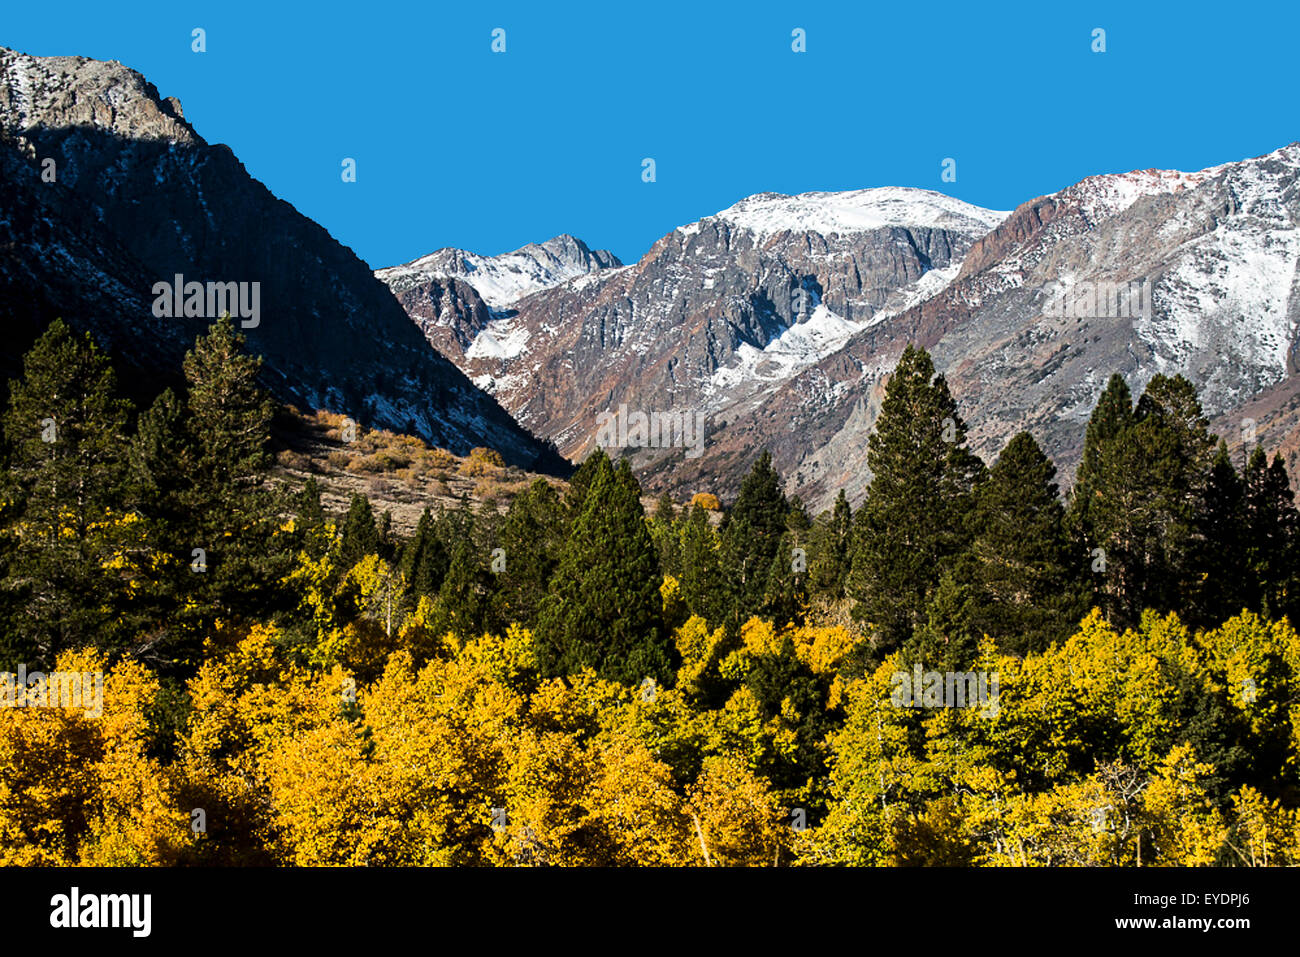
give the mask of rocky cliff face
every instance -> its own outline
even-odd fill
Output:
[[[160,383],[177,371],[171,357],[214,317],[158,320],[152,315],[153,285],[182,275],[186,281],[260,284],[260,318],[246,331],[252,349],[264,356],[267,383],[281,398],[308,407],[328,407],[377,426],[406,429],[460,453],[475,445],[493,446],[514,464],[535,468],[562,467],[554,455],[429,346],[385,287],[354,254],[251,177],[227,147],[207,143],[184,118],[176,98],[163,99],[141,75],[119,64],[76,57],[35,58],[0,48],[0,110],[6,210],[1,240],[12,250],[0,275],[0,309],[22,315],[33,328],[60,313],[144,364]],[[40,178],[53,162],[53,182]]]

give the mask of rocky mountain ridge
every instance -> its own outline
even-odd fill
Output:
[[[207,143],[185,118],[175,97],[163,98],[143,76],[119,63],[76,57],[33,57],[0,47],[0,244],[8,251],[0,265],[0,309],[24,331],[7,342],[0,360],[12,371],[27,343],[57,314],[92,333],[143,375],[130,377],[142,392],[176,380],[179,357],[214,316],[156,316],[153,309],[158,282],[237,283],[260,292],[260,315],[240,318],[252,349],[263,356],[266,383],[278,397],[306,408],[329,408],[374,425],[403,429],[462,454],[477,445],[491,446],[519,467],[563,470],[567,467],[548,446],[518,426],[496,402],[475,388],[453,364],[431,349],[386,288],[351,251],[252,178],[227,146]]]
[[[628,449],[648,486],[681,492],[734,490],[758,447],[770,448],[792,491],[821,508],[844,486],[857,501],[867,486],[866,444],[888,373],[909,341],[927,346],[956,394],[976,449],[990,461],[1014,432],[1027,428],[1045,445],[1069,482],[1091,409],[1111,373],[1122,372],[1136,393],[1157,373],[1186,374],[1201,390],[1205,408],[1231,445],[1247,425],[1267,448],[1300,447],[1300,418],[1293,393],[1300,355],[1297,267],[1300,262],[1300,146],[1292,145],[1263,156],[1192,172],[1149,170],[1095,176],[1005,213],[978,209],[937,193],[900,189],[755,197],[662,237],[638,263],[557,283],[516,300],[509,321],[511,349],[475,348],[487,330],[473,333],[456,361],[527,425],[577,459],[595,444],[600,414],[622,406],[647,412],[677,408],[706,412],[709,438],[698,458],[677,449]]]

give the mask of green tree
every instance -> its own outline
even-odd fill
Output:
[[[1194,560],[1197,586],[1190,597],[1193,607],[1191,618],[1200,627],[1215,627],[1239,613],[1251,603],[1251,590],[1246,583],[1249,577],[1246,561],[1245,510],[1245,486],[1231,461],[1226,444],[1220,441],[1205,483],[1198,513]]]
[[[728,623],[734,630],[751,616],[762,611],[774,560],[779,553],[786,528],[788,505],[769,453],[764,450],[743,482],[736,503],[726,514],[720,527],[720,554],[723,578],[729,590]]]
[[[978,489],[971,517],[973,577],[976,593],[973,623],[978,632],[992,636],[1002,650],[1022,655],[1066,638],[1086,610],[1071,566],[1069,545],[1064,528],[1064,511],[1055,481],[1056,469],[1029,433],[1023,431],[1012,438],[990,470],[988,480]]]
[[[779,627],[796,621],[802,623],[808,603],[809,558],[808,554],[812,537],[812,523],[801,501],[797,497],[791,501],[786,518],[786,528],[771,563],[762,608],[764,615]]]
[[[852,533],[852,511],[843,488],[841,489],[832,508],[818,516],[811,534],[811,554],[809,570],[810,587],[814,593],[823,595],[833,600],[844,599],[850,565]]]
[[[982,461],[966,448],[966,430],[943,377],[937,376],[927,351],[910,345],[904,352],[888,384],[875,429],[868,441],[868,466],[873,476],[866,500],[856,514],[849,592],[858,601],[853,614],[873,627],[878,654],[901,645],[925,620],[929,592],[967,545],[966,518],[985,470]]]
[[[683,597],[692,613],[701,617],[715,627],[722,624],[726,615],[727,599],[723,585],[717,533],[710,521],[708,511],[696,503],[680,516],[677,524],[681,555],[681,569],[680,582]]]
[[[658,552],[661,572],[665,576],[672,576],[680,579],[682,573],[681,541],[678,526],[678,512],[669,494],[665,491],[658,501],[650,523],[651,534]]]
[[[257,382],[262,360],[246,353],[244,337],[236,331],[228,314],[213,324],[206,335],[199,337],[183,363],[187,383],[186,456],[190,482],[184,498],[191,512],[188,547],[206,550],[206,572],[194,575],[194,593],[207,599],[213,616],[259,619],[277,609],[278,583],[288,572],[293,562],[290,537],[278,535],[279,515],[289,505],[268,483],[271,460],[269,449],[273,403]]]
[[[409,585],[410,592],[415,599],[426,596],[436,596],[450,566],[450,556],[435,526],[435,520],[430,509],[426,507],[422,513],[415,532],[404,548],[399,568]]]
[[[1215,447],[1191,383],[1181,377],[1155,376],[1148,385],[1131,420],[1117,430],[1110,426],[1123,419],[1111,407],[1093,414],[1105,413],[1103,437],[1093,445],[1088,474],[1081,478],[1071,521],[1094,558],[1097,600],[1110,620],[1122,625],[1134,625],[1145,607],[1174,611],[1195,588],[1196,522]]]
[[[541,671],[548,676],[568,674],[588,665],[605,678],[636,685],[649,676],[661,684],[670,684],[674,669],[671,646],[662,629],[662,604],[657,558],[640,503],[640,489],[625,460],[615,469],[602,454],[598,460],[584,509],[572,525],[538,616],[536,635]]]
[[[450,633],[463,642],[477,637],[483,633],[485,623],[487,596],[489,585],[481,553],[469,538],[460,538],[453,547],[449,568],[439,588],[430,622],[431,629],[435,635],[440,636]]]
[[[547,591],[548,584],[559,562],[564,539],[564,506],[554,488],[545,480],[539,478],[513,501],[496,539],[500,553],[494,552],[494,560],[503,564],[503,570],[495,573],[497,585],[493,599],[492,628],[502,634],[513,623],[532,628]]]
[[[369,500],[364,494],[353,493],[350,500],[349,508],[342,526],[339,547],[339,571],[344,574],[368,555],[380,554],[380,536]]]
[[[1092,548],[1092,522],[1090,510],[1102,492],[1102,469],[1110,448],[1117,438],[1128,431],[1135,422],[1132,394],[1122,375],[1115,373],[1111,377],[1090,417],[1086,431],[1083,451],[1071,496],[1067,525],[1080,549]]]
[[[110,647],[125,640],[133,622],[125,620],[130,580],[140,574],[143,546],[140,529],[124,511],[128,476],[126,429],[130,405],[115,395],[115,377],[109,362],[88,335],[74,335],[61,320],[54,321],[24,357],[22,379],[11,382],[3,424],[9,451],[7,518],[11,547],[4,586],[21,605],[21,639],[7,650],[32,665],[50,666],[61,650],[89,643]]]
[[[1278,453],[1269,464],[1262,449],[1257,447],[1248,463],[1245,481],[1245,556],[1256,609],[1265,616],[1276,618],[1289,615],[1293,623],[1300,620],[1300,523],[1284,460]]]

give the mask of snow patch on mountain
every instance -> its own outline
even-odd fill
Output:
[[[1152,317],[1134,320],[1134,331],[1150,345],[1161,366],[1175,368],[1196,350],[1211,348],[1240,365],[1258,366],[1275,383],[1286,376],[1288,351],[1297,331],[1289,307],[1300,256],[1300,235],[1293,229],[1270,229],[1255,221],[1233,218],[1211,233],[1187,244],[1154,289],[1155,306]],[[1217,406],[1216,397],[1209,391],[1205,397],[1207,406]]]
[[[960,273],[962,263],[959,259],[945,268],[927,270],[915,283],[895,291],[883,306],[863,324],[863,328],[869,327],[903,312],[935,296],[950,284]]]
[[[757,382],[781,383],[795,373],[836,352],[856,333],[866,327],[866,323],[852,322],[838,315],[823,303],[818,303],[806,321],[791,325],[761,349],[744,342],[736,349],[736,364],[717,369],[703,388],[703,394],[708,397],[724,394],[737,387]]]
[[[492,320],[478,333],[465,353],[467,359],[479,358],[512,359],[526,351],[530,336],[530,332],[526,326],[516,323],[514,316]]]

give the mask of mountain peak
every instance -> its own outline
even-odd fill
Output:
[[[592,250],[580,239],[565,232],[540,243],[530,243],[510,252],[495,256],[485,256],[456,248],[443,248],[405,264],[377,270],[376,275],[398,295],[441,279],[459,279],[469,284],[493,311],[505,311],[523,297],[569,280],[598,270],[623,266],[617,256],[606,250]]]
[[[790,195],[768,192],[752,195],[711,217],[765,238],[782,232],[853,233],[893,227],[941,228],[966,232],[988,232],[1004,220],[1010,212],[984,209],[935,191],[902,187],[879,187],[850,191],[834,192],[820,191]]]

